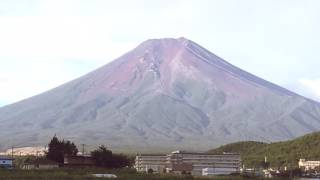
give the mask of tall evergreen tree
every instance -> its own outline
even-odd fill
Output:
[[[77,147],[76,146],[73,142],[68,141],[64,142],[66,141],[63,141],[64,150],[64,154],[73,156],[77,155],[78,151]]]
[[[78,149],[77,148],[73,142],[67,141],[65,142],[64,140],[60,141],[55,135],[49,143],[48,146],[48,152],[46,153],[46,157],[51,160],[55,161],[61,164],[63,164],[64,160],[64,156],[66,155],[70,156],[74,156],[78,153]]]

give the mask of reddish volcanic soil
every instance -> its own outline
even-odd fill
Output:
[[[124,151],[164,151],[177,149],[196,150],[206,150],[226,143],[244,140],[275,141],[290,139],[320,129],[320,104],[303,97],[253,75],[234,66],[197,44],[185,38],[149,39],[131,51],[125,54],[114,61],[86,75],[47,92],[0,109],[0,150],[12,145],[25,146],[43,145],[55,134],[63,138],[93,146],[100,144],[105,144],[114,149]]]

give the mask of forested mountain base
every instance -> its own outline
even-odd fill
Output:
[[[266,155],[271,167],[285,167],[283,166],[292,167],[297,167],[299,159],[301,158],[309,160],[320,160],[320,132],[316,132],[288,141],[272,143],[268,143],[249,141],[233,143],[221,146],[221,147],[208,151],[211,153],[216,153],[229,152],[240,153],[243,161],[243,164],[247,167],[261,167],[264,161]]]

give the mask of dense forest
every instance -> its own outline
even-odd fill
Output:
[[[267,143],[251,141],[240,142],[228,144],[215,149],[208,151],[211,153],[218,153],[227,152],[240,153],[243,163],[247,167],[256,167],[256,168],[264,166],[264,159],[267,155],[268,164],[271,167],[279,168],[283,167],[294,168],[298,166],[298,162],[300,158],[304,158],[308,160],[320,160],[320,132],[315,132],[317,133],[308,134],[304,136],[288,141],[271,143]]]

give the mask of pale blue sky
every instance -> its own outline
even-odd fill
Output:
[[[231,63],[265,79],[278,84],[313,99],[320,100],[320,55],[319,51],[320,43],[320,1],[312,0],[178,0],[91,0],[0,0],[0,106],[15,102],[42,92],[78,77],[100,66],[109,62],[137,45],[144,40],[152,38],[175,37],[183,36],[200,44]]]

